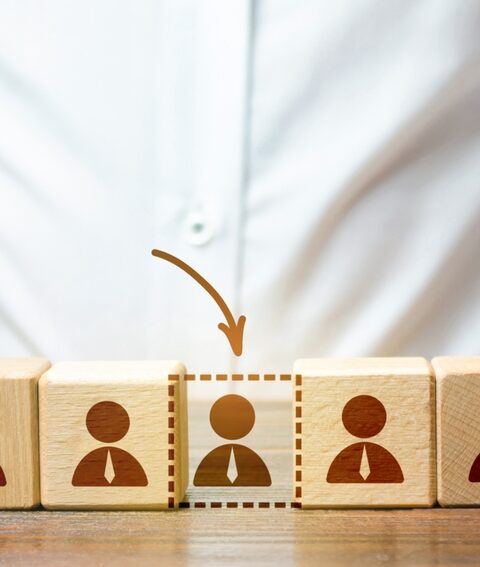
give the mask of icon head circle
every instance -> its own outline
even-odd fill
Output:
[[[226,439],[232,440],[239,439],[247,435],[253,427],[255,420],[255,413],[252,404],[245,398],[239,395],[231,394],[219,398],[213,405],[210,412],[210,422],[213,429],[218,435]]]
[[[378,434],[383,428],[386,422],[387,413],[384,406],[377,398],[367,395],[361,395],[350,399],[344,407],[342,414],[342,420],[344,425],[348,432],[357,437],[362,438],[369,438]]]
[[[92,406],[88,412],[86,418],[86,425],[89,432],[96,440],[106,443],[110,443],[118,441],[124,437],[128,431],[130,423],[128,413],[121,405],[111,401],[102,401]]]

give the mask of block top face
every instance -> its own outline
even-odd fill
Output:
[[[476,377],[480,376],[480,357],[437,357],[432,360],[432,365],[435,371],[437,377],[440,381],[449,376],[455,376]]]
[[[403,376],[432,375],[432,370],[430,364],[425,358],[419,357],[385,357],[383,358],[331,358],[301,359],[296,361],[294,367],[294,373],[307,377],[311,377],[376,376]]]
[[[50,362],[44,358],[36,357],[31,357],[29,358],[0,358],[0,379],[30,379],[39,378],[50,366]]]
[[[95,361],[63,362],[55,364],[42,376],[42,383],[53,384],[57,383],[74,382],[78,384],[92,384],[99,383],[104,384],[120,382],[131,382],[154,383],[163,382],[167,383],[169,375],[176,375],[183,376],[186,370],[182,363],[172,360],[159,361],[153,360],[146,360],[142,361]]]

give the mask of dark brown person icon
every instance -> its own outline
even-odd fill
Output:
[[[391,453],[376,443],[368,442],[359,442],[349,446],[340,452],[331,463],[327,476],[327,482],[332,483],[403,483],[404,477],[400,465]],[[342,415],[342,421],[347,431],[356,437],[363,439],[370,438],[380,433],[386,422],[387,415],[385,408],[381,402],[373,396],[361,395],[351,399],[344,407]]]
[[[6,486],[7,483],[5,474],[1,466],[0,467],[0,487]]]
[[[198,467],[193,481],[195,486],[225,487],[230,486],[271,486],[271,478],[267,467],[261,458],[251,449],[243,445],[230,443],[216,448],[206,455]],[[210,422],[213,429],[219,436],[229,440],[235,440],[245,437],[251,430],[255,422],[255,413],[252,404],[242,396],[232,394],[223,396],[215,402],[210,411]]]
[[[147,477],[140,463],[129,453],[119,448],[110,446],[104,446],[90,452],[82,459],[76,468],[72,480],[72,485],[85,487],[110,486],[125,487],[144,486],[148,485]],[[120,405],[111,401],[102,401],[91,407],[87,414],[86,421],[86,426],[90,434],[97,440],[104,443],[115,443],[122,439],[128,431],[130,426],[130,420],[127,411]]]
[[[480,453],[475,459],[471,467],[469,474],[469,481],[473,483],[480,482]]]

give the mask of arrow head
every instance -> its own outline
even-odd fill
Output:
[[[236,356],[241,356],[243,349],[243,340],[244,328],[246,320],[245,316],[241,315],[236,323],[234,322],[228,324],[222,323],[218,324],[218,328],[225,334],[230,344],[231,348],[233,352]]]

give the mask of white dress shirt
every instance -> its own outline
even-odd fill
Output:
[[[324,356],[480,354],[480,3],[476,0],[337,0],[201,0],[0,0],[0,356],[41,354],[55,361],[60,359],[179,358],[193,372],[290,372],[295,358]],[[246,315],[243,357],[235,358],[217,324],[225,319],[211,297],[178,268],[151,256],[151,248],[166,250],[190,264],[218,289],[236,316]]]

